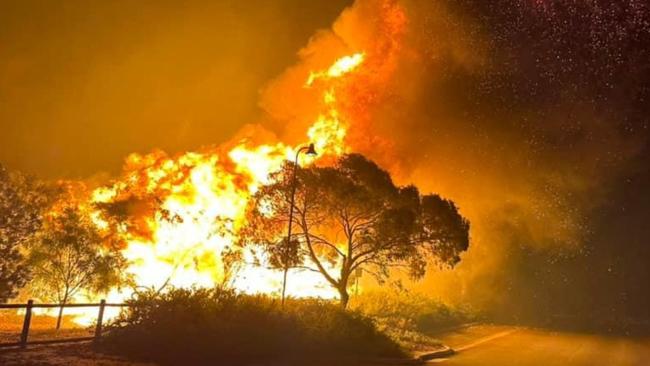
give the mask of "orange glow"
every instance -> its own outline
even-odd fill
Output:
[[[265,93],[261,105],[271,118],[270,124],[290,122],[292,128],[271,130],[280,134],[278,138],[261,128],[244,129],[241,135],[219,146],[210,146],[176,155],[157,150],[147,154],[132,154],[126,158],[122,174],[110,183],[94,189],[80,188],[82,194],[72,202],[89,215],[99,230],[111,236],[130,263],[127,271],[133,278],[138,289],[162,290],[165,286],[186,287],[208,287],[228,285],[241,292],[280,295],[283,271],[269,269],[268,260],[251,249],[237,247],[238,232],[246,225],[245,214],[250,198],[286,160],[293,160],[298,149],[313,142],[318,156],[300,155],[300,165],[329,164],[334,158],[353,150],[363,152],[365,144],[374,144],[378,141],[365,138],[371,117],[368,113],[368,105],[379,102],[381,91],[394,69],[396,60],[391,56],[403,31],[403,9],[395,3],[387,3],[379,9],[382,13],[379,23],[368,23],[368,30],[341,18],[326,37],[317,37],[306,47],[310,49],[297,68],[289,68]],[[318,273],[292,268],[287,285],[287,296],[337,298],[339,293]],[[66,310],[67,314],[77,313],[79,323],[90,324],[96,319],[96,308],[74,308]],[[233,277],[223,258],[223,253],[238,252],[243,260]],[[122,302],[132,295],[130,289],[114,289],[103,296],[108,302]],[[96,205],[118,207],[121,216],[119,220],[110,217]],[[98,301],[91,293],[90,298],[79,295],[74,302]],[[328,271],[335,272],[337,264],[324,260]],[[376,33],[378,37],[364,37],[370,32]],[[340,54],[341,50],[351,50],[350,54]],[[345,38],[356,39],[348,43]]]
[[[200,152],[191,152],[172,158],[156,153],[145,155],[132,155],[128,160],[124,177],[109,187],[99,188],[93,192],[93,202],[114,202],[136,194],[143,198],[152,193],[161,203],[158,211],[144,218],[145,229],[136,231],[150,233],[146,236],[134,234],[133,230],[120,232],[126,244],[124,254],[131,263],[128,271],[135,277],[137,285],[158,288],[166,283],[179,287],[200,286],[209,287],[222,282],[224,272],[221,254],[225,249],[233,249],[237,232],[245,223],[244,213],[249,199],[259,186],[266,183],[270,173],[278,170],[284,161],[293,157],[297,148],[280,143],[251,146],[246,140],[227,151],[218,148]],[[309,140],[315,144],[320,156],[343,153],[346,149],[345,144],[346,131],[338,116],[334,100],[335,87],[330,87],[324,94],[328,111],[318,117],[307,133]],[[280,275],[262,266],[245,266],[235,278],[234,287],[246,292],[273,293],[279,291]],[[293,296],[309,296],[332,297],[336,294],[316,273],[293,274],[288,293]],[[324,74],[329,78],[338,78],[350,72],[363,61],[363,53],[338,59]],[[247,251],[243,255],[246,262],[254,262],[253,254]],[[98,227],[107,226],[99,219]]]
[[[309,77],[306,83],[307,86],[311,86],[315,81],[319,79],[330,78],[337,78],[352,71],[362,63],[365,57],[365,53],[357,53],[352,55],[343,57],[339,59],[330,66],[326,71],[314,72],[310,73]]]
[[[363,53],[339,58],[328,70],[311,73],[308,83],[323,83],[324,111],[318,115],[307,133],[308,140],[296,146],[290,146],[283,143],[253,145],[245,139],[231,147],[215,147],[171,157],[159,151],[144,155],[133,154],[127,159],[122,177],[111,184],[94,190],[86,206],[96,203],[137,202],[144,207],[134,208],[130,214],[135,216],[132,223],[114,228],[124,245],[123,253],[130,263],[128,270],[139,287],[159,289],[166,285],[181,287],[211,287],[225,282],[222,255],[225,249],[242,251],[245,264],[237,273],[231,285],[242,292],[276,294],[280,291],[282,272],[269,269],[264,258],[255,257],[252,251],[235,246],[238,231],[245,223],[245,211],[249,199],[261,185],[268,183],[269,174],[280,169],[285,160],[292,160],[298,148],[310,142],[314,143],[319,154],[316,158],[302,156],[301,165],[310,164],[323,157],[340,155],[348,150],[345,139],[347,129],[338,112],[336,102],[336,90],[343,85],[343,77],[350,73],[363,62]],[[289,296],[334,298],[338,293],[316,272],[293,270],[286,290]],[[100,211],[88,209],[99,230],[108,230],[110,224]],[[96,314],[96,309],[78,309],[78,323],[91,324]],[[110,301],[122,301],[131,294],[114,291],[109,294]],[[261,265],[251,265],[257,261],[261,260]]]

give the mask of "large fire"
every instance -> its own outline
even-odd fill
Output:
[[[123,178],[110,186],[97,189],[93,193],[92,201],[104,203],[129,198],[145,199],[153,195],[160,203],[158,209],[144,217],[135,233],[127,228],[117,228],[125,243],[124,254],[131,263],[129,270],[138,285],[159,288],[165,284],[176,286],[212,286],[227,280],[224,275],[224,265],[221,260],[224,250],[240,250],[233,247],[238,230],[244,223],[244,216],[249,197],[263,184],[267,183],[269,174],[279,169],[285,160],[293,158],[296,148],[282,144],[252,146],[245,140],[228,151],[219,148],[196,153],[192,152],[173,158],[157,153],[144,156],[132,155],[129,159]],[[319,116],[308,132],[309,141],[314,143],[321,157],[346,152],[344,140],[346,127],[336,109],[335,97],[336,87],[327,87],[323,97],[329,109]],[[275,271],[265,269],[263,265],[244,265],[233,280],[232,286],[242,291],[271,293],[278,290],[279,276]],[[293,296],[334,296],[334,292],[317,275],[302,273],[293,277],[287,292]],[[363,61],[363,53],[341,58],[325,73],[316,73],[309,77],[310,84],[320,79],[339,78],[354,71]],[[245,262],[254,262],[247,251],[244,255]],[[98,215],[97,225],[104,228],[106,224]]]
[[[129,262],[128,271],[138,288],[164,290],[166,286],[185,287],[211,287],[224,284],[246,293],[280,294],[283,272],[269,268],[262,254],[236,245],[238,232],[245,224],[245,212],[250,198],[286,160],[293,160],[298,149],[312,142],[319,154],[315,157],[301,155],[300,165],[326,164],[334,158],[350,151],[351,141],[361,140],[352,135],[364,129],[369,117],[364,114],[364,106],[376,99],[378,86],[385,81],[394,67],[391,55],[399,50],[399,37],[406,22],[402,7],[388,0],[380,8],[383,14],[377,22],[366,25],[372,30],[359,33],[382,35],[377,37],[360,38],[340,48],[357,51],[349,54],[324,53],[320,65],[310,71],[300,69],[302,84],[296,85],[291,76],[293,91],[303,89],[308,99],[300,99],[300,118],[291,130],[302,129],[301,139],[294,133],[289,140],[301,142],[289,144],[275,139],[265,143],[259,143],[255,134],[222,145],[171,156],[161,151],[144,154],[133,154],[127,158],[122,175],[111,183],[92,190],[83,198],[74,197],[76,204],[87,212],[100,230],[111,235]],[[318,273],[293,269],[290,273],[286,292],[288,296],[333,298],[339,295]],[[111,302],[121,302],[132,295],[131,289],[113,289],[110,293],[101,295]],[[95,310],[69,309],[76,312],[78,323],[91,323],[96,317]],[[112,220],[101,207],[121,206],[124,220]],[[230,253],[237,253],[240,260],[234,269],[224,259]],[[341,31],[351,32],[344,22],[355,20],[343,18]],[[312,46],[330,45],[325,41]]]
[[[245,212],[249,199],[261,185],[268,183],[269,174],[279,169],[285,160],[293,158],[298,148],[304,145],[290,146],[283,143],[253,145],[250,141],[242,140],[232,146],[208,148],[198,152],[189,152],[171,158],[161,151],[143,155],[133,154],[127,158],[122,178],[91,192],[88,202],[83,203],[100,230],[112,230],[122,244],[124,255],[129,262],[128,271],[138,287],[160,290],[166,286],[187,287],[210,287],[226,283],[242,292],[276,294],[281,288],[282,273],[269,268],[259,254],[236,246],[237,231],[245,224]],[[336,94],[338,89],[346,86],[340,80],[353,73],[363,63],[364,53],[357,53],[339,59],[327,70],[310,73],[305,88],[322,88],[322,100],[325,110],[318,114],[306,134],[305,143],[314,143],[319,155],[315,157],[303,157],[301,165],[310,164],[316,160],[339,155],[348,150],[345,141],[348,124],[337,108]],[[309,271],[293,270],[287,285],[288,296],[333,298],[338,294],[320,275]],[[119,202],[127,203],[134,218],[130,223],[112,226],[102,213],[94,207],[98,204],[109,204]],[[239,251],[244,262],[231,277],[222,259],[225,251]],[[131,295],[130,291],[114,289],[108,296],[109,301],[121,301]],[[82,323],[93,322],[94,310],[87,313],[79,311],[77,320]]]

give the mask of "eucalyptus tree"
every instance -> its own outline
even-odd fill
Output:
[[[452,266],[459,262],[461,253],[469,247],[469,222],[461,215],[453,202],[434,194],[422,195],[415,186],[398,186],[392,180],[389,173],[358,153],[341,156],[332,166],[311,166],[297,171],[298,186],[293,203],[293,224],[296,229],[288,241],[285,232],[289,218],[292,164],[288,163],[278,172],[271,175],[271,183],[260,188],[251,201],[247,216],[247,224],[240,233],[242,245],[260,245],[271,259],[270,264],[280,268],[288,263],[293,267],[320,273],[328,283],[339,292],[341,305],[346,308],[349,298],[348,288],[356,273],[367,272],[383,283],[390,275],[392,269],[403,269],[414,279],[423,277],[429,265]],[[280,249],[291,243],[290,250]]]

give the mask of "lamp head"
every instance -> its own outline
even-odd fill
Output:
[[[308,155],[312,156],[316,156],[317,154],[313,143],[310,143],[306,152],[304,152]]]

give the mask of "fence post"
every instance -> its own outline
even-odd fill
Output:
[[[23,327],[20,340],[20,346],[21,348],[25,348],[27,344],[28,337],[31,320],[32,313],[33,301],[31,298],[27,303],[26,308],[24,319]]]
[[[101,299],[99,306],[99,309],[97,321],[95,332],[95,337],[94,341],[98,341],[100,338],[102,334],[102,325],[104,312],[106,301],[105,299]]]

